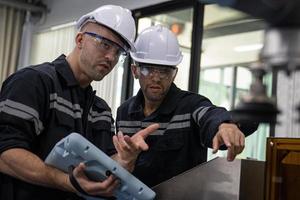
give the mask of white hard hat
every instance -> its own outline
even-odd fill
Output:
[[[132,16],[131,11],[125,8],[119,6],[113,5],[104,5],[91,12],[87,14],[82,16],[77,22],[77,25],[76,23],[78,29],[82,27],[86,22],[90,21],[94,21],[110,29],[119,35],[123,39],[124,39],[127,44],[131,50],[131,52],[135,50],[134,46],[134,42],[136,31],[135,21],[134,20]]]
[[[183,57],[179,47],[178,41],[175,35],[168,29],[160,25],[155,25],[157,26],[152,26],[144,30],[139,34],[135,44],[136,52],[129,52],[134,61],[142,63],[145,63],[161,65],[176,66],[181,62]]]

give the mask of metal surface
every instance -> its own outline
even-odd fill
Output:
[[[265,171],[265,162],[252,160],[242,160],[241,165],[240,187],[239,198],[241,200],[263,200],[264,198],[264,191]]]
[[[263,200],[264,177],[264,162],[249,160],[241,160],[237,159],[232,162],[228,162],[225,158],[217,158],[206,163],[200,165],[188,171],[162,183],[152,188],[156,193],[156,199],[161,200],[216,200],[222,199],[223,200],[246,200],[250,199]]]
[[[242,123],[267,123],[274,124],[278,121],[277,120],[276,116],[279,112],[276,106],[273,104],[269,102],[243,102],[241,101],[236,107],[235,109],[231,111],[233,118],[234,121]]]
[[[268,123],[272,124],[276,123],[276,116],[279,112],[276,106],[274,99],[267,97],[266,86],[263,82],[263,77],[266,72],[263,65],[259,63],[256,63],[252,65],[251,64],[250,68],[252,72],[253,80],[250,86],[250,90],[248,94],[242,96],[240,102],[232,112],[233,120],[240,123],[246,122],[253,123]]]
[[[238,200],[239,190],[239,185],[240,167],[241,163],[240,160],[236,160],[233,162],[228,162],[223,158],[218,158],[201,165],[190,170],[163,183],[158,185],[153,188],[157,195],[157,199],[162,200],[166,200],[170,199],[175,200],[215,200],[219,199],[226,200]]]
[[[276,68],[279,70],[285,70],[288,72],[293,71],[300,68],[300,29],[292,28],[294,29],[277,29],[271,28],[273,29],[268,29],[265,33],[264,46],[261,52],[261,61],[270,69]]]
[[[297,108],[299,114],[298,117],[297,121],[300,122],[300,105],[298,105]]]
[[[263,67],[269,71],[276,72],[272,75],[276,75],[278,70],[283,70],[289,74],[300,69],[300,11],[300,0],[201,0],[202,2],[219,4],[223,6],[227,6],[265,20],[269,24],[269,28],[265,32],[264,46],[261,52],[259,60]],[[254,100],[244,102],[238,109],[236,113],[237,118],[242,119],[253,119],[262,122],[271,123],[271,124],[276,122],[276,115],[278,114],[276,106],[271,101],[265,101],[266,106]],[[253,85],[255,89],[259,88],[259,85]],[[255,93],[252,97],[258,96]],[[261,110],[261,107],[267,108]]]

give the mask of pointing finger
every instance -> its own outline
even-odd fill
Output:
[[[138,134],[144,138],[142,139],[144,139],[150,135],[152,133],[159,128],[159,124],[155,123],[156,124],[152,124],[146,128],[142,130],[137,133]]]
[[[220,145],[219,142],[218,135],[216,135],[213,139],[213,151],[212,151],[214,154],[217,153]]]

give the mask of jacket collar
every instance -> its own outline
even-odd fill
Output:
[[[75,86],[79,86],[79,84],[77,80],[76,80],[72,70],[69,64],[66,59],[66,56],[62,54],[56,59],[51,63],[55,66],[55,68],[58,73],[63,79],[68,87]]]
[[[183,94],[179,88],[173,83],[172,84],[165,98],[162,103],[158,109],[160,114],[169,114],[175,110],[182,95]]]

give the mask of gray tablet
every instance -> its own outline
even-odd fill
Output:
[[[70,165],[77,166],[80,162],[84,162],[86,166],[86,175],[92,180],[97,181],[101,181],[107,178],[108,175],[112,174],[117,177],[120,181],[120,185],[114,193],[116,198],[119,200],[151,200],[155,198],[155,193],[147,186],[135,177],[125,169],[99,149],[78,133],[72,133],[60,141],[55,145],[55,146],[47,157],[45,163],[53,166],[65,172],[67,172]],[[85,198],[89,200],[96,199],[102,199],[83,195],[81,195]]]

